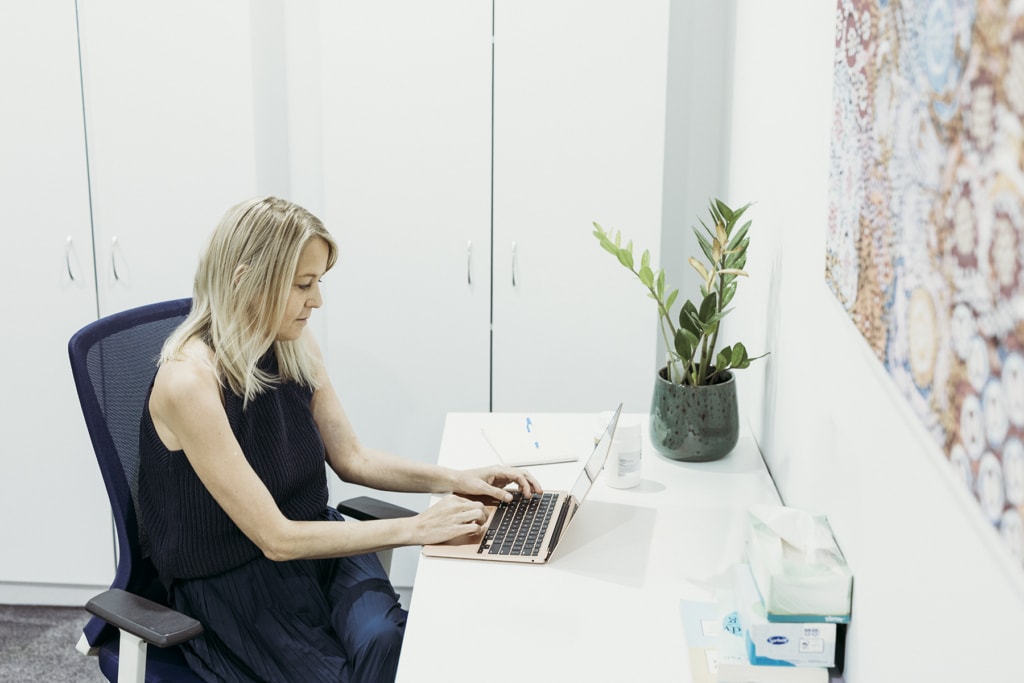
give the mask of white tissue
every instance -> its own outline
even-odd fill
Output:
[[[750,507],[747,546],[747,556],[769,620],[818,617],[823,621],[848,622],[852,593],[852,574],[835,540],[827,518],[795,508],[780,506],[759,505]]]

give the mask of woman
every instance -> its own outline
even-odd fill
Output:
[[[206,633],[185,648],[189,664],[205,681],[387,681],[394,677],[406,616],[373,551],[400,546],[436,543],[479,530],[486,517],[482,504],[451,494],[415,517],[347,523],[327,503],[326,463],[345,481],[385,490],[486,495],[509,500],[508,484],[516,484],[527,496],[541,489],[529,473],[504,467],[457,471],[412,461],[363,446],[357,439],[325,371],[323,357],[306,324],[313,310],[321,306],[320,279],[337,260],[337,246],[320,221],[300,206],[275,198],[258,198],[230,208],[215,230],[196,273],[192,312],[166,342],[141,421],[139,507],[151,557],[175,607],[203,623]]]

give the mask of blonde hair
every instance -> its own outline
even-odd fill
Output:
[[[202,340],[212,350],[214,366],[221,383],[243,398],[243,406],[278,381],[295,381],[315,389],[317,384],[314,359],[302,340],[275,342],[303,248],[312,240],[321,238],[328,246],[328,270],[336,263],[338,250],[335,241],[318,218],[299,205],[274,197],[262,197],[244,201],[228,210],[217,225],[200,260],[195,277],[191,313],[163,344],[160,362],[181,358],[185,345],[194,338]],[[273,345],[275,349],[280,374],[275,377],[257,367],[259,361]]]

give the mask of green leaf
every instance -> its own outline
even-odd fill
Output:
[[[678,289],[675,289],[670,293],[665,301],[664,305],[667,312],[671,312],[672,307],[677,297],[678,293]]]
[[[722,201],[718,199],[715,199],[715,206],[725,223],[732,223],[734,212]]]
[[[724,285],[721,291],[721,304],[724,309],[732,300],[736,292],[738,284],[736,281],[731,281]]]
[[[648,268],[650,267],[650,251],[645,249],[642,255],[641,260],[641,269]]]
[[[715,206],[724,219],[725,217],[725,222],[730,223],[732,222],[732,211],[726,203],[721,200],[715,200]]]
[[[716,292],[712,291],[703,300],[698,315],[699,320],[706,325],[712,320],[717,312],[718,306],[718,297]]]
[[[731,269],[742,268],[741,264],[744,259],[744,254],[740,253],[728,253],[723,260],[723,269],[727,270]]]
[[[741,342],[737,342],[732,349],[732,362],[735,366],[745,362],[749,365],[747,351],[745,347]]]
[[[634,266],[634,261],[632,249],[633,249],[632,241],[630,241],[624,249],[620,249],[617,255],[620,263],[632,271]]]
[[[702,332],[700,321],[695,305],[688,299],[682,306],[678,317],[680,328],[685,329],[695,336],[700,336]]]
[[[715,363],[716,369],[720,372],[729,369],[731,361],[731,355],[728,346],[719,352],[716,358]]]
[[[654,274],[648,265],[642,265],[638,275],[641,282],[646,286],[653,289],[654,281]]]
[[[747,249],[749,245],[749,237],[746,237],[727,250],[729,254],[735,258],[741,257],[745,257]]]
[[[714,200],[709,200],[708,210],[713,223],[717,224],[723,220],[721,215],[717,208]]]
[[[716,312],[706,318],[701,318],[701,321],[710,335],[713,330],[709,329],[713,326],[717,326],[724,318],[729,311],[719,311],[721,312]]]
[[[694,352],[698,345],[698,337],[688,330],[681,328],[676,332],[674,342],[676,353],[685,360],[689,360],[693,356]]]
[[[746,210],[754,203],[750,202],[738,209],[733,209],[733,221],[734,223],[738,221]]]
[[[712,243],[703,235],[697,231],[693,232],[695,234],[699,245],[702,251],[709,262],[714,262],[714,253]]]
[[[739,248],[740,244],[746,237],[752,222],[753,221],[747,221],[735,234],[731,235],[728,247],[731,250]]]

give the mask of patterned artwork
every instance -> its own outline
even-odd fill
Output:
[[[976,500],[982,514],[997,529],[1018,562],[1024,564],[1024,170],[1024,0],[839,0],[837,13],[830,193],[826,278],[831,289]]]

